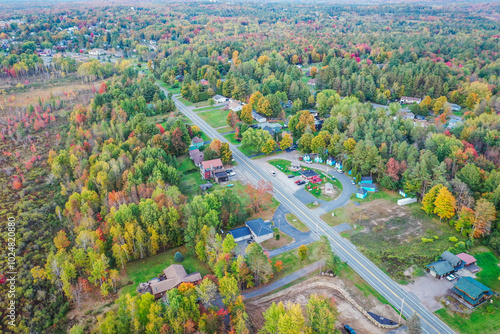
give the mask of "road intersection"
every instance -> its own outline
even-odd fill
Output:
[[[306,207],[301,201],[284,190],[286,186],[279,180],[272,177],[270,173],[258,166],[250,159],[238,150],[233,144],[229,143],[234,158],[242,169],[246,170],[254,179],[268,181],[273,185],[274,197],[291,211],[299,219],[313,231],[321,235],[327,236],[335,253],[383,296],[398,310],[402,310],[404,316],[409,317],[416,312],[420,318],[424,333],[438,333],[442,334],[455,333],[448,326],[423,306],[417,297],[406,292],[400,286],[356,249],[352,243],[342,237],[329,226],[314,212]],[[228,142],[225,138],[203,120],[194,112],[173,96],[174,102],[179,110],[183,113],[207,135],[212,138],[216,138],[224,142]]]

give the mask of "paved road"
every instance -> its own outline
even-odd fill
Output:
[[[321,265],[323,264],[323,261],[317,261],[303,268],[298,270],[293,273],[278,280],[272,283],[250,291],[243,292],[242,294],[245,299],[248,299],[260,296],[266,294],[282,287],[298,279],[308,275],[314,272],[319,270]]]
[[[312,230],[322,235],[326,235],[330,241],[332,248],[339,256],[343,260],[375,289],[380,293],[398,310],[402,308],[402,312],[407,318],[415,313],[419,315],[424,333],[455,333],[435,315],[425,308],[419,300],[405,291],[387,275],[358,251],[352,243],[342,237],[330,227],[314,212],[310,210],[300,201],[283,190],[284,186],[277,178],[273,178],[267,171],[263,170],[256,165],[233,145],[229,143],[234,158],[239,164],[240,170],[245,170],[257,180],[264,180],[270,182],[273,186],[273,196],[284,205]],[[216,138],[224,142],[229,142],[184,104],[182,104],[176,97],[172,97],[176,106],[182,112],[207,135],[212,138]]]

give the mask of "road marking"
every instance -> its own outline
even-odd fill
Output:
[[[184,114],[194,122],[201,123],[201,127],[207,132],[211,134],[212,138],[216,138],[223,141],[236,148],[233,152],[238,159],[240,160],[260,178],[269,182],[273,185],[273,187],[288,204],[294,207],[308,220],[325,234],[330,239],[336,243],[345,253],[351,257],[368,273],[376,279],[379,283],[399,300],[406,299],[414,303],[417,308],[421,310],[422,314],[429,312],[430,317],[434,316],[438,321],[439,319],[428,310],[412,299],[413,297],[400,288],[403,293],[408,296],[402,298],[377,277],[373,272],[362,263],[356,257],[329,234],[332,233],[335,237],[335,232],[333,231],[326,232],[320,225],[326,223],[318,217],[316,217],[321,223],[317,223],[311,219],[309,215],[307,214],[285,195],[280,190],[274,186],[274,182],[280,184],[281,182],[270,180],[266,174],[256,170],[245,160],[250,158],[248,158],[224,137],[217,132],[214,132],[212,127],[202,119],[176,98],[173,100],[182,112],[184,109]],[[428,321],[410,305],[407,302],[406,306],[415,313],[433,329],[438,333],[442,333]],[[367,259],[366,260],[371,266],[376,267],[372,262]],[[348,245],[342,238],[339,234],[337,237]],[[395,284],[389,276],[388,281],[393,283],[395,288]],[[426,332],[429,332],[425,329],[422,329]],[[445,332],[448,332],[445,327]],[[358,253],[363,256],[359,251]]]

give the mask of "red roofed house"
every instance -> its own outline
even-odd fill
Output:
[[[207,86],[209,83],[209,81],[205,79],[201,79],[203,80],[200,80],[200,84],[204,86]]]
[[[477,261],[473,256],[466,253],[461,253],[456,255],[459,258],[463,261],[465,269],[466,269],[474,273],[475,272],[479,271],[479,269],[481,268],[477,267],[476,263]]]
[[[224,171],[223,165],[221,159],[212,159],[214,160],[203,161],[200,166],[200,171],[203,179],[208,180],[210,179],[217,173]]]

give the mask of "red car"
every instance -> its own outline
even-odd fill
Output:
[[[297,183],[301,182],[300,178],[299,180],[297,180],[293,183],[299,184]]]

